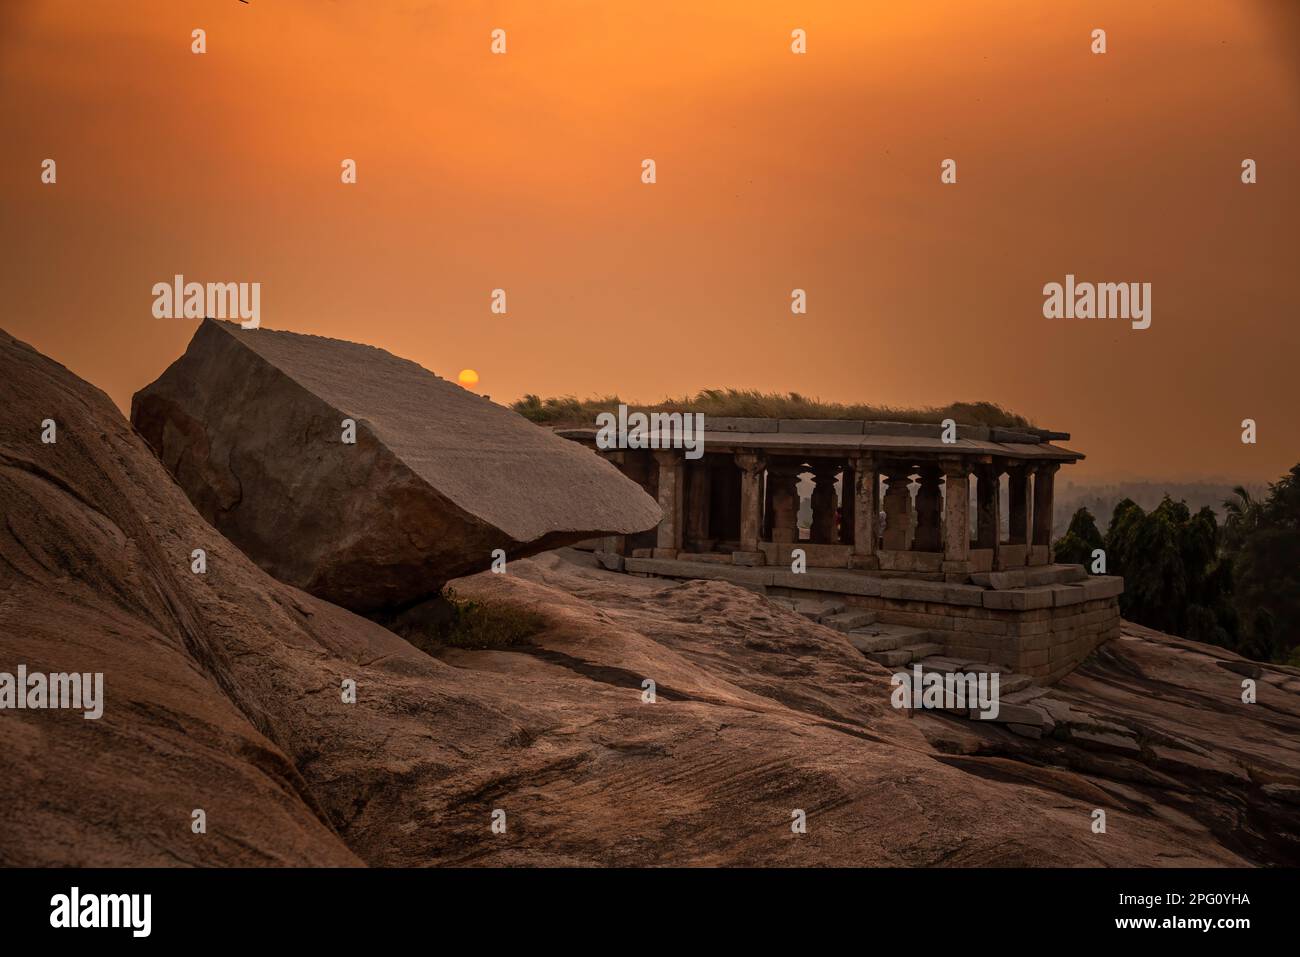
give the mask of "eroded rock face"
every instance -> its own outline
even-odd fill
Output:
[[[658,524],[659,507],[640,487],[595,455],[410,362],[368,345],[207,320],[201,325],[185,354],[133,399],[132,420],[204,517],[275,577],[362,614],[407,606],[437,593],[445,580],[488,568],[495,548],[513,559],[599,535],[634,533]],[[355,421],[355,444],[343,441],[347,419]]]

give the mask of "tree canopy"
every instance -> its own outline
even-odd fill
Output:
[[[1149,513],[1127,498],[1116,505],[1105,535],[1100,534],[1094,517],[1085,507],[1077,511],[1055,549],[1059,561],[1090,565],[1095,548],[1105,550],[1108,573],[1124,576],[1125,590],[1119,601],[1127,619],[1171,634],[1227,647],[1251,658],[1300,663],[1300,463],[1256,500],[1241,486],[1225,504],[1225,520],[1221,526],[1208,506],[1192,514],[1186,504],[1167,497]]]

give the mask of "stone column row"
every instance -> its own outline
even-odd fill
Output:
[[[956,578],[970,572],[971,519],[969,505],[971,475],[977,482],[975,547],[993,551],[995,568],[1000,550],[1000,474],[1009,472],[1010,543],[1051,546],[1054,479],[1059,463],[1005,465],[952,458],[919,469],[915,549],[943,552],[944,572]],[[771,541],[785,543],[798,541],[798,465],[769,465],[765,454],[744,451],[735,455],[741,481],[738,562],[761,562],[759,544],[763,528],[765,473],[771,517]],[[664,513],[658,532],[656,557],[675,557],[684,540],[708,540],[708,468],[697,462],[689,473],[693,502],[688,529],[684,523],[683,504],[687,471],[678,450],[655,451],[659,469],[659,503]],[[841,540],[852,543],[851,564],[859,568],[878,568],[879,464],[870,454],[852,457],[844,469],[844,496],[841,511]],[[912,501],[909,491],[912,468],[885,468],[883,548],[902,551],[910,547]],[[826,543],[834,541],[834,467],[815,464],[812,541]],[[1034,476],[1031,519],[1029,477]],[[941,506],[940,481],[947,487]]]

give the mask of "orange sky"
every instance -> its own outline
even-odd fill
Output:
[[[0,7],[0,279],[7,303],[1,325],[103,388],[122,406],[184,349],[196,322],[153,318],[151,286],[180,272],[193,281],[261,281],[263,325],[375,343],[449,378],[472,366],[498,402],[529,392],[655,398],[726,385],[904,406],[989,398],[1066,432],[1089,457],[1070,477],[1275,478],[1300,459],[1298,248],[1300,193],[1300,4],[1288,0],[975,2],[463,2],[279,0],[115,3],[28,0]],[[1071,272],[1082,280],[1152,282],[1153,326],[1044,320],[1042,286]],[[493,287],[507,290],[509,315],[492,316],[488,300]],[[792,288],[808,290],[809,315],[790,315]],[[1259,445],[1242,446],[1239,422],[1258,420]],[[958,185],[940,185],[939,162],[957,159]],[[1240,184],[1240,161],[1258,160],[1259,184]],[[358,161],[358,185],[339,183],[341,159]],[[39,183],[43,158],[58,160],[58,185]],[[808,31],[808,55],[789,52],[792,28]],[[489,33],[505,28],[509,53],[492,56]],[[1092,28],[1107,29],[1108,53],[1089,52]],[[644,157],[657,160],[658,184],[639,182]],[[207,30],[208,53],[190,53],[193,28]]]

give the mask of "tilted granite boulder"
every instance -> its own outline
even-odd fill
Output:
[[[437,594],[447,580],[489,568],[495,548],[513,559],[600,535],[633,533],[656,526],[659,507],[639,486],[594,454],[407,360],[364,344],[205,320],[182,357],[133,398],[131,420],[206,519],[276,578],[355,611],[367,613],[407,607]],[[345,419],[355,421],[355,444],[345,443]]]

